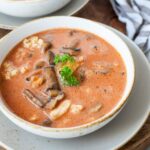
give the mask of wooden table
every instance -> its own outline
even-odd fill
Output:
[[[81,10],[77,13],[74,15],[77,16],[94,20],[108,25],[111,26],[124,33],[126,33],[125,26],[123,23],[119,22],[119,21],[113,10],[111,5],[109,1],[110,0],[90,0],[90,2]],[[125,145],[119,150],[143,150],[150,145],[150,115],[148,119],[142,128],[134,138],[132,139]],[[7,33],[11,31],[0,29],[0,38],[7,34]]]

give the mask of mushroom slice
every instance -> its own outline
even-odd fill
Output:
[[[52,43],[50,42],[44,42],[43,49],[42,48],[43,52],[45,52],[51,48],[52,47]]]
[[[70,100],[66,100],[64,101],[56,108],[49,113],[49,115],[52,121],[57,119],[64,115],[69,109],[70,108],[71,102]]]
[[[49,103],[47,104],[45,108],[49,109],[53,109],[56,105],[58,101],[64,98],[64,94],[61,90],[57,76],[57,74],[56,70],[54,66],[54,53],[52,51],[48,50],[47,52],[47,56],[48,60],[50,66],[49,67],[45,67],[44,70],[46,78],[47,84],[46,92],[51,99]]]
[[[44,70],[47,82],[48,88],[46,89],[53,89],[54,88],[59,90],[60,89],[58,81],[56,75],[55,71],[53,67],[45,67]]]
[[[59,89],[59,85],[56,74],[54,67],[54,53],[52,51],[48,50],[46,54],[47,58],[48,61],[50,66],[49,67],[45,67],[44,69],[47,81],[48,81],[49,87],[50,89],[54,87],[56,87],[56,89]]]
[[[23,92],[24,97],[37,107],[43,108],[48,101],[49,100],[44,99],[46,100],[43,99],[42,101],[40,98],[36,97],[34,93],[32,93],[29,89],[25,89]]]
[[[107,74],[111,72],[113,68],[113,64],[108,62],[102,61],[97,61],[93,63],[94,67],[94,72],[97,74],[103,74],[103,75]]]
[[[44,67],[46,63],[47,62],[40,60],[42,61],[39,61],[35,64],[34,69],[40,69]]]
[[[74,56],[79,55],[80,49],[78,48],[79,49],[75,48],[68,47],[64,47],[60,49],[60,52],[66,54],[70,54],[68,55]]]
[[[97,74],[101,74],[105,75],[109,73],[110,71],[110,69],[104,68],[100,68],[102,69],[95,70],[93,71]]]
[[[67,44],[66,47],[68,47],[75,48],[79,45],[80,41],[79,39],[72,39],[74,40],[70,41],[71,42]]]
[[[51,50],[47,50],[46,54],[47,60],[48,61],[50,66],[53,67],[54,67],[54,56],[55,56],[53,52]]]
[[[43,126],[50,127],[52,122],[50,119],[47,119],[43,121],[42,124]]]
[[[52,74],[53,74],[53,79],[52,80],[56,82],[54,83],[49,85],[52,85],[47,88],[54,89],[60,89],[59,78],[59,73],[57,72],[59,72],[58,68],[54,65],[54,56],[55,56],[53,52],[49,50],[47,53],[47,58],[50,66],[49,69],[47,67],[46,72],[46,76],[48,81],[51,76],[49,75]]]
[[[55,97],[50,100],[51,101],[47,103],[45,107],[47,109],[53,110],[51,109],[55,108],[56,104],[57,106],[58,101],[62,100],[64,97],[64,93],[63,92],[59,92],[59,94]]]
[[[81,40],[75,39],[73,40],[68,44],[62,47],[60,50],[61,53],[64,53],[75,56],[78,55],[81,49],[77,47],[79,45],[80,41]]]
[[[77,77],[80,81],[83,81],[85,78],[85,71],[86,69],[82,67],[79,67],[76,71],[75,73]]]

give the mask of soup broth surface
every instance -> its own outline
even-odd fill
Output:
[[[72,127],[85,124],[95,120],[110,112],[117,104],[122,96],[126,85],[126,69],[123,60],[119,54],[111,45],[101,38],[93,34],[87,32],[74,29],[55,29],[51,30],[48,30],[31,36],[25,39],[15,46],[7,56],[3,62],[0,69],[1,75],[1,81],[0,88],[2,96],[8,106],[15,114],[24,119],[35,124],[58,128]],[[49,84],[49,82],[46,78],[43,72],[43,67],[49,67],[49,62],[46,55],[45,48],[47,43],[51,43],[47,49],[49,49],[56,55],[60,56],[64,55],[71,49],[75,55],[71,56],[76,60],[71,67],[73,71],[73,76],[76,77],[79,82],[75,85],[72,86],[64,84],[57,73],[62,71],[55,71],[61,91],[63,91],[64,95],[63,99],[58,101],[54,108],[51,109],[45,106],[41,108],[37,106],[24,96],[23,91],[26,89],[31,90],[36,98],[47,99],[47,94],[45,91]],[[65,100],[64,106],[60,106]],[[60,62],[55,69],[59,68]],[[51,101],[51,97],[49,95],[49,101]],[[36,64],[41,63],[40,67]],[[69,60],[66,65],[70,64]],[[63,109],[61,110],[55,110],[57,109]],[[62,115],[59,114],[61,111]]]

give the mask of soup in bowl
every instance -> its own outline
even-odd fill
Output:
[[[16,124],[25,129],[33,133],[47,137],[58,138],[66,138],[75,137],[87,134],[100,128],[106,124],[116,116],[123,107],[132,88],[134,79],[134,66],[132,57],[128,48],[124,42],[115,34],[102,25],[89,20],[73,17],[51,17],[33,21],[24,25],[13,31],[1,41],[0,46],[1,68],[1,82],[0,86],[1,96],[0,107],[3,113]]]

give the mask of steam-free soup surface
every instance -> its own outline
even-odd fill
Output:
[[[2,64],[1,69],[1,82],[0,86],[2,95],[5,101],[11,110],[20,117],[30,122],[40,125],[59,128],[71,127],[85,124],[95,120],[103,116],[112,110],[119,101],[123,94],[126,82],[126,69],[122,59],[118,52],[109,44],[105,41],[97,36],[87,32],[73,29],[55,29],[53,30],[48,30],[29,37],[20,42],[17,46],[12,49]],[[50,109],[48,105],[52,98],[46,92],[50,81],[48,81],[51,76],[45,78],[45,71],[42,70],[50,65],[47,55],[47,49],[49,50],[59,57],[62,56],[68,56],[74,59],[73,65],[70,65],[71,61],[69,59],[65,63],[61,62],[55,62],[55,69],[53,70],[56,75],[59,85],[58,89],[64,94],[62,98],[54,106],[50,105]],[[65,83],[63,76],[61,79],[61,72],[64,66],[69,66],[72,71],[72,75],[76,80],[70,83],[66,77]],[[37,98],[46,100],[46,105],[44,102],[44,106],[40,106],[28,99],[34,95]],[[31,91],[33,95],[29,96],[29,91]]]

